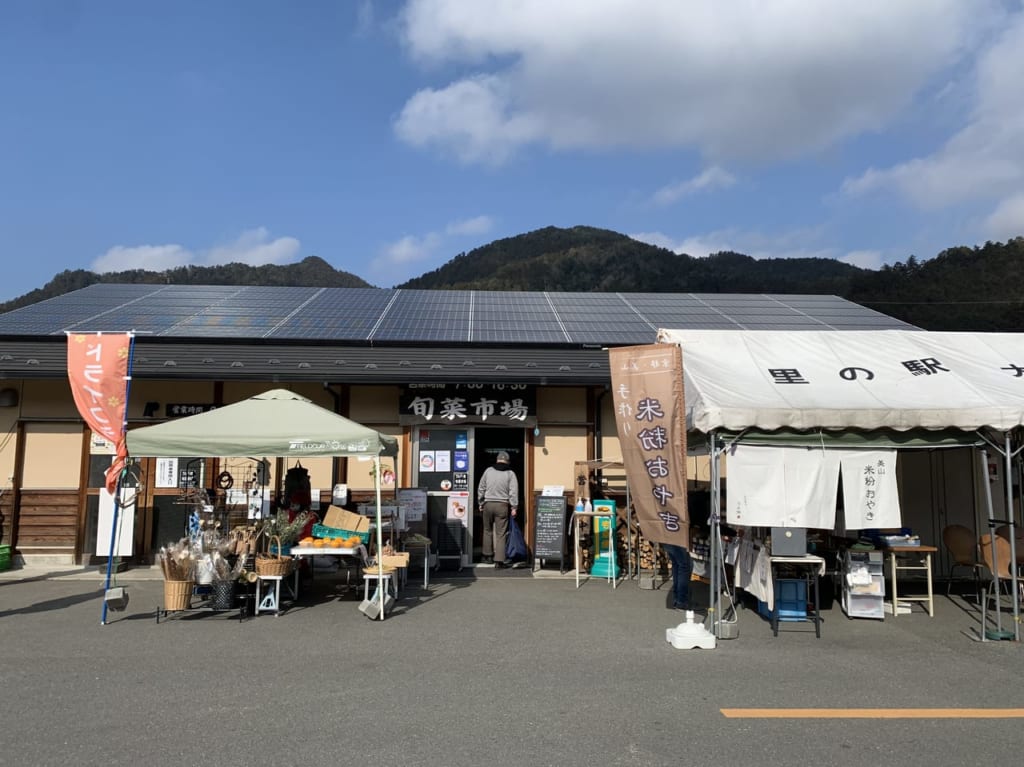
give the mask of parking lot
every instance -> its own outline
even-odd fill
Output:
[[[435,580],[426,590],[413,579],[386,621],[371,621],[358,611],[359,597],[323,580],[280,616],[262,615],[242,621],[227,613],[188,615],[156,623],[155,612],[162,599],[162,582],[129,572],[119,576],[131,595],[128,607],[101,626],[102,580],[97,573],[19,580],[10,572],[0,584],[3,764],[270,764],[521,765],[834,764],[935,764],[998,763],[1019,757],[1024,728],[1020,718],[920,718],[818,719],[790,716],[781,719],[727,718],[722,709],[977,708],[1024,709],[1022,648],[1014,642],[977,642],[975,608],[959,598],[937,598],[935,619],[921,612],[882,621],[848,620],[837,605],[826,611],[820,640],[809,624],[785,624],[779,636],[751,609],[739,612],[739,636],[711,650],[673,650],[664,633],[682,617],[666,608],[666,590],[643,590],[630,580],[615,589],[593,580],[576,589],[571,579],[463,575]]]

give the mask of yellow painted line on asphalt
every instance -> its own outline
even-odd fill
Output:
[[[827,708],[722,708],[721,712],[726,718],[797,719],[997,719],[1024,718],[1024,708]]]

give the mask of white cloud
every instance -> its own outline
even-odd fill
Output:
[[[657,205],[664,206],[670,205],[682,198],[696,193],[700,191],[731,187],[736,182],[736,178],[727,171],[717,166],[712,166],[693,178],[681,182],[677,182],[667,185],[656,191],[651,200]]]
[[[633,239],[664,247],[676,253],[701,258],[724,251],[736,252],[756,259],[779,258],[837,258],[837,251],[833,248],[820,245],[824,231],[818,227],[796,229],[779,233],[766,233],[725,229],[683,238],[673,237],[660,232],[645,232],[630,234]]]
[[[393,243],[385,247],[381,261],[388,265],[405,265],[426,260],[433,257],[441,243],[441,237],[436,233],[429,233],[423,236],[405,236]]]
[[[97,273],[115,272],[136,269],[151,271],[162,271],[184,265],[192,261],[192,253],[177,243],[165,245],[114,246],[103,255],[95,259],[90,268]]]
[[[396,135],[409,144],[421,147],[436,145],[453,154],[462,162],[498,165],[504,162],[519,145],[537,140],[543,132],[533,116],[512,114],[506,84],[498,78],[481,76],[454,83],[440,90],[428,89],[419,91],[405,105],[395,124]]]
[[[528,0],[482,3],[477,0],[409,0],[401,17],[402,38],[410,55],[433,71],[465,70],[461,79],[420,90],[408,100],[395,122],[396,135],[412,145],[443,150],[466,162],[501,163],[524,145],[539,144],[554,148],[665,147],[696,149],[713,162],[738,159],[766,162],[812,153],[850,136],[882,129],[938,76],[948,73],[998,11],[998,0],[914,0],[808,1],[781,0],[765,4],[734,0],[700,3],[671,0]]]
[[[639,232],[627,235],[636,240],[667,249],[677,254],[684,254],[698,258],[703,258],[717,252],[730,249],[723,239],[718,239],[718,232],[707,236],[697,236],[680,239],[672,237],[661,232]]]
[[[368,34],[373,28],[375,23],[375,17],[373,4],[372,0],[359,0],[356,9],[356,18],[355,33],[357,37],[364,36]]]
[[[207,264],[242,263],[252,265],[281,264],[293,261],[301,246],[299,240],[291,237],[282,237],[270,241],[268,229],[260,227],[242,233],[236,241],[227,245],[212,248],[203,255],[202,260]]]
[[[455,236],[474,235],[484,234],[488,232],[492,229],[494,222],[491,216],[482,215],[472,218],[453,222],[447,225],[445,230],[447,234]]]
[[[983,238],[992,241],[1004,241],[1015,237],[1024,236],[1024,193],[1004,200],[996,208],[985,220],[983,228]]]
[[[884,255],[881,251],[875,250],[855,250],[847,253],[836,260],[865,269],[877,270],[884,264]]]
[[[864,195],[892,188],[921,209],[933,210],[967,202],[996,202],[1017,194],[1024,185],[1024,93],[1021,84],[1024,79],[1024,14],[1019,13],[1005,27],[995,43],[979,56],[974,73],[975,102],[966,124],[936,152],[885,168],[870,168],[859,177],[846,179],[841,190],[849,196]],[[989,219],[999,223],[1003,220],[1001,204]],[[1012,209],[1012,199],[1004,202]]]
[[[393,284],[398,284],[440,265],[436,262],[439,256],[450,258],[454,256],[453,250],[459,250],[458,239],[486,234],[493,228],[494,220],[491,216],[482,215],[471,218],[456,220],[449,223],[439,231],[431,231],[421,235],[406,235],[382,248],[379,256],[370,263],[370,269],[376,280]]]
[[[291,237],[283,237],[271,240],[267,228],[259,227],[242,233],[234,242],[195,252],[179,244],[126,246],[116,245],[94,260],[90,268],[97,273],[114,272],[137,269],[161,271],[189,265],[204,266],[232,263],[242,263],[254,266],[269,264],[282,264],[294,261],[301,247],[300,241]]]

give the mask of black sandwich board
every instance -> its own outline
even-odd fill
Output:
[[[567,507],[565,498],[561,496],[556,497],[537,495],[535,499],[534,528],[534,547],[533,554],[535,563],[541,560],[559,560],[560,572],[565,573],[565,539]]]

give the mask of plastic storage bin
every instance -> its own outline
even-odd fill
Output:
[[[780,621],[804,621],[807,617],[807,582],[802,579],[775,579],[775,607]],[[772,613],[768,609],[766,602],[758,601],[758,611],[761,616],[768,620],[772,619]]]

